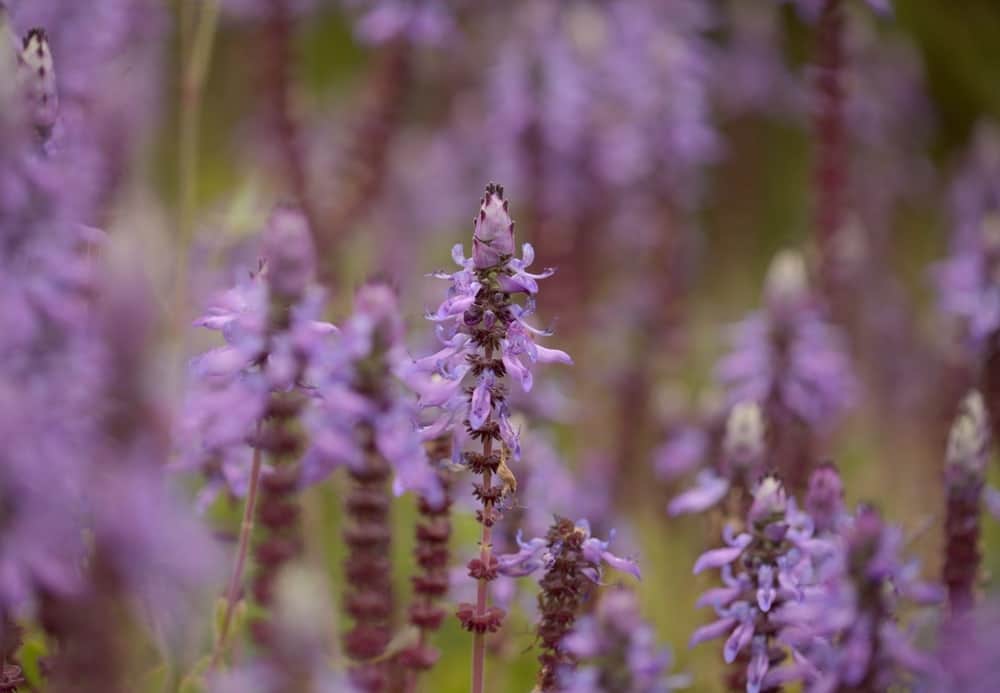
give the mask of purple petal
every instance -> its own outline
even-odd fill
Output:
[[[703,626],[699,627],[692,635],[689,642],[689,647],[693,647],[703,642],[709,641],[720,637],[726,634],[737,622],[735,618],[727,617]]]
[[[725,644],[723,652],[725,662],[730,665],[742,649],[749,643],[753,636],[755,631],[753,622],[748,620],[739,624],[730,636]]]
[[[696,486],[674,498],[669,504],[667,510],[671,516],[703,511],[713,506],[725,497],[730,487],[729,481],[715,475],[707,470],[699,474]]]
[[[719,568],[733,562],[742,555],[744,548],[740,546],[736,546],[710,550],[701,555],[697,560],[693,570],[693,574],[698,574],[707,569]]]
[[[613,554],[608,551],[604,551],[601,556],[604,561],[613,568],[619,571],[632,575],[637,579],[641,579],[640,569],[636,561],[619,557]]]
[[[488,370],[481,375],[472,395],[469,417],[470,426],[474,430],[478,430],[484,425],[492,410],[492,401],[490,390],[493,383],[493,379]]]

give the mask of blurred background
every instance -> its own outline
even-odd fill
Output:
[[[288,0],[178,0],[141,9],[127,22],[102,74],[122,121],[105,135],[103,147],[120,155],[103,182],[109,200],[96,219],[152,281],[163,309],[164,364],[179,364],[202,344],[186,327],[212,293],[255,264],[255,237],[276,200],[300,200],[323,241],[323,271],[333,299],[332,322],[344,317],[355,289],[371,276],[387,277],[398,289],[408,313],[414,355],[435,350],[431,324],[421,318],[442,299],[444,286],[426,273],[451,267],[450,247],[471,242],[471,220],[486,182],[504,184],[520,241],[534,244],[537,268],[559,269],[540,287],[537,322],[555,330],[547,343],[573,354],[575,366],[541,370],[534,391],[517,402],[526,443],[518,469],[523,491],[500,533],[511,543],[517,525],[534,537],[552,513],[588,516],[602,534],[615,527],[617,551],[640,560],[644,611],[700,692],[721,689],[717,647],[687,648],[687,637],[707,616],[692,604],[711,579],[690,575],[696,555],[718,543],[718,517],[668,518],[665,506],[688,482],[658,476],[657,461],[677,433],[712,420],[724,400],[712,370],[728,347],[726,328],[760,306],[768,264],[780,249],[799,249],[817,286],[825,263],[837,264],[836,288],[826,293],[833,318],[845,332],[860,387],[847,417],[823,439],[821,453],[844,471],[849,501],[874,501],[905,528],[930,577],[939,572],[940,526],[943,511],[941,469],[947,427],[974,369],[960,328],[939,309],[932,269],[1000,203],[1000,43],[1000,6],[991,0],[898,0],[887,14],[860,0],[841,2],[835,39],[826,34],[819,3],[763,0],[515,0],[499,3],[470,0]],[[494,639],[489,667],[492,690],[530,690],[535,670],[530,613],[521,613]],[[310,559],[329,566],[331,599],[336,600],[340,569],[338,482],[309,491],[306,522]],[[445,656],[425,681],[425,691],[465,691],[470,640],[450,618],[437,642]],[[11,2],[16,17],[51,27],[55,60],[95,19],[33,16],[29,3]],[[406,594],[414,508],[405,500],[397,511],[398,589]],[[566,489],[531,488],[532,465],[565,470]],[[838,171],[833,221],[823,215],[824,155]],[[221,499],[209,513],[224,533],[238,524],[239,502]],[[452,548],[472,552],[477,530],[467,509]],[[839,134],[822,117],[831,97],[842,119]],[[823,91],[821,70],[835,69],[840,91]],[[1000,533],[987,523],[987,543],[994,550]],[[997,550],[986,551],[989,572],[1000,565]],[[835,241],[822,241],[824,224],[834,229]]]

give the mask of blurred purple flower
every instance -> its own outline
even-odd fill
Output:
[[[814,463],[814,439],[832,430],[855,397],[856,384],[840,334],[820,313],[808,286],[804,261],[797,253],[787,251],[776,256],[770,267],[765,288],[766,307],[737,325],[732,332],[733,349],[717,366],[717,374],[731,404],[747,401],[759,402],[768,428],[768,462],[775,467],[793,491],[803,490]]]
[[[237,495],[244,492],[250,464],[250,442],[265,412],[272,393],[300,389],[311,395],[301,377],[309,373],[322,355],[335,328],[321,320],[325,294],[314,282],[314,262],[308,231],[299,211],[279,206],[272,215],[262,243],[265,256],[259,268],[233,288],[222,294],[206,315],[196,320],[195,325],[220,332],[226,345],[210,350],[192,361],[191,381],[180,419],[178,438],[183,455],[175,465],[181,469],[202,469],[210,479],[205,493],[212,494],[224,486]],[[287,311],[272,311],[272,304],[291,301]],[[326,438],[315,445],[333,444]]]
[[[657,645],[654,629],[642,619],[635,593],[619,586],[606,592],[601,597],[594,612],[580,619],[572,631],[563,639],[563,647],[583,665],[559,677],[558,690],[580,693],[615,693],[620,690],[633,693],[664,693],[687,686],[689,677],[668,675],[674,660],[670,651]]]
[[[920,581],[918,563],[902,561],[903,534],[899,528],[887,525],[873,508],[863,506],[842,533],[842,539],[823,564],[823,581],[800,601],[784,605],[779,612],[783,640],[803,655],[809,666],[806,676],[808,691],[837,690],[841,687],[869,687],[875,690],[887,690],[896,685],[910,686],[933,670],[933,659],[914,649],[911,636],[895,620],[902,600],[924,605],[937,604],[943,596],[939,587]]]
[[[443,499],[440,483],[427,457],[417,427],[416,400],[401,386],[404,377],[412,378],[412,361],[405,349],[403,321],[393,289],[383,284],[372,283],[360,289],[355,300],[355,311],[342,327],[331,348],[319,357],[314,365],[319,400],[307,423],[313,444],[303,461],[303,483],[315,483],[343,464],[360,470],[365,464],[365,437],[373,434],[376,448],[397,473],[394,487],[397,493],[414,490],[434,506]]]
[[[348,7],[363,7],[363,13],[356,22],[355,32],[365,43],[380,44],[403,38],[416,44],[440,44],[456,31],[453,13],[457,4],[456,0],[345,0]]]

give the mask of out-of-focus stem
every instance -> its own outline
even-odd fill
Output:
[[[200,118],[203,90],[211,58],[218,21],[219,8],[218,0],[201,0],[189,53],[181,54],[181,66],[178,157],[178,193],[177,250],[174,283],[174,316],[181,323],[187,297],[188,252],[193,226],[197,195],[198,151],[200,136]],[[187,7],[193,0],[181,4],[181,16],[182,22],[193,10]]]
[[[270,0],[268,16],[263,28],[262,44],[264,48],[262,80],[265,88],[268,125],[272,130],[280,154],[282,167],[292,193],[308,219],[314,242],[320,258],[327,258],[330,250],[328,236],[322,229],[322,222],[311,199],[309,182],[300,139],[300,128],[293,115],[291,102],[292,38],[293,24],[288,0]],[[329,286],[333,285],[331,274],[331,263],[322,261],[318,268],[320,281]]]
[[[816,185],[816,229],[821,260],[820,268],[823,287],[828,293],[836,290],[838,277],[837,259],[838,249],[837,236],[843,224],[847,157],[845,145],[843,71],[843,30],[844,20],[841,0],[825,0],[817,29],[817,61],[815,135],[817,150]]]
[[[254,513],[261,471],[261,454],[259,448],[254,448],[252,461],[251,472],[240,532],[236,556],[228,588],[226,609],[211,662],[210,668],[214,668],[224,648],[240,591],[247,554],[254,524]]]
[[[330,263],[330,249],[361,218],[381,189],[385,176],[391,143],[397,128],[411,81],[411,58],[410,43],[398,38],[384,47],[369,83],[372,85],[365,104],[359,111],[346,150],[341,158],[342,163],[335,173],[336,195],[332,205],[323,210],[322,241],[318,246],[323,263]]]

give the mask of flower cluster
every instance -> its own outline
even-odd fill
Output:
[[[796,507],[794,499],[787,498],[785,490],[776,478],[767,476],[756,486],[747,518],[745,531],[736,533],[731,525],[726,526],[724,534],[727,546],[705,552],[695,563],[694,570],[696,574],[708,569],[721,568],[724,586],[708,590],[698,601],[698,606],[712,606],[719,619],[696,630],[691,639],[691,645],[727,635],[723,654],[726,663],[741,662],[741,668],[733,673],[734,686],[750,693],[775,690],[782,684],[799,676],[796,666],[779,666],[786,657],[780,636],[781,624],[777,617],[787,605],[801,601],[815,579],[814,569],[826,546],[814,540],[811,519]]]
[[[841,540],[822,566],[823,580],[799,602],[785,605],[778,614],[783,626],[781,637],[800,652],[799,667],[810,691],[825,691],[845,688],[859,690],[888,690],[898,685],[907,686],[933,672],[933,660],[913,648],[912,637],[898,622],[900,603],[933,604],[940,601],[941,593],[937,587],[921,581],[918,563],[901,559],[903,536],[899,528],[887,525],[875,508],[862,506],[840,536]]]

